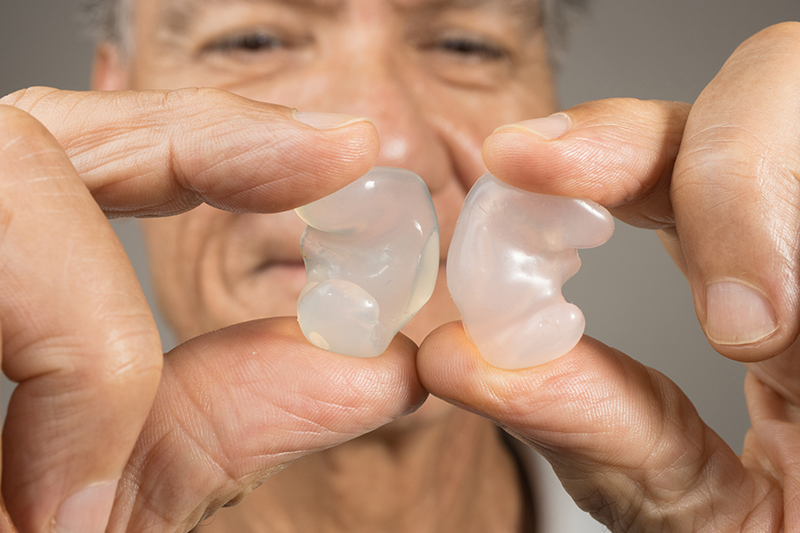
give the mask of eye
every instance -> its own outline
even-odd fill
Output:
[[[514,67],[518,51],[514,39],[493,35],[497,32],[474,30],[467,28],[433,28],[412,36],[409,40],[415,44],[420,54],[421,65],[425,65],[435,77],[450,85],[468,88],[481,88],[496,87],[510,76]]]
[[[432,47],[443,51],[448,52],[466,57],[471,57],[482,60],[498,60],[503,59],[507,56],[507,52],[500,46],[484,40],[467,37],[454,37],[450,38],[445,38],[437,43]]]
[[[225,54],[242,53],[254,53],[274,51],[279,49],[286,48],[287,44],[284,40],[272,33],[265,31],[254,31],[235,35],[227,36],[214,41],[204,46],[202,51],[205,53],[221,53]]]

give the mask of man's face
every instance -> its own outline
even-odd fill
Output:
[[[483,139],[501,124],[547,115],[556,108],[547,51],[536,0],[137,0],[134,21],[135,52],[128,77],[132,89],[158,89],[203,86],[222,88],[256,100],[285,105],[309,112],[332,112],[368,117],[375,123],[381,138],[380,165],[403,167],[418,173],[428,184],[438,214],[442,235],[440,279],[431,302],[403,329],[417,343],[436,325],[459,318],[446,289],[444,264],[454,225],[467,190],[484,171],[480,152]],[[234,214],[204,206],[180,216],[145,223],[155,282],[166,314],[182,339],[246,319],[292,314],[305,276],[298,242],[304,226],[293,212],[272,215]]]

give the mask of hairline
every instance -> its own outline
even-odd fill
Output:
[[[83,13],[97,43],[108,43],[116,47],[123,58],[130,58],[135,50],[135,40],[133,36],[133,0],[84,0]],[[557,67],[563,57],[569,31],[577,15],[585,9],[587,0],[538,0],[540,4],[540,12],[552,64]]]

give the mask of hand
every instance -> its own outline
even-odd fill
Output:
[[[789,23],[766,29],[739,47],[692,107],[681,103],[616,100],[593,102],[566,111],[567,122],[557,118],[530,123],[550,139],[516,126],[498,130],[483,146],[488,170],[507,183],[536,192],[588,197],[608,207],[620,219],[637,226],[655,229],[690,283],[700,323],[713,346],[725,356],[749,363],[746,391],[752,424],[740,458],[700,419],[687,397],[665,376],[586,336],[571,353],[545,366],[512,372],[486,365],[457,324],[448,324],[430,335],[419,349],[418,366],[423,385],[433,394],[488,416],[545,455],[577,503],[614,531],[791,531],[800,525],[800,358],[797,340],[799,321],[800,155],[800,24]]]
[[[205,202],[226,210],[268,212],[289,209],[324,196],[371,169],[379,151],[376,131],[367,121],[357,121],[343,128],[319,130],[293,119],[293,111],[209,90],[133,93],[70,93],[35,88],[0,99],[0,157],[0,313],[3,371],[18,384],[10,403],[3,436],[1,531],[71,531],[103,531],[114,503],[109,531],[188,531],[206,514],[242,495],[292,460],[365,433],[416,408],[426,396],[415,375],[413,342],[399,336],[384,356],[369,360],[350,359],[317,350],[304,340],[294,319],[274,319],[243,324],[192,340],[163,357],[155,325],[132,269],[105,216],[169,216]]]

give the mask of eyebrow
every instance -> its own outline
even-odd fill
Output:
[[[401,9],[418,9],[424,12],[431,12],[444,11],[449,9],[464,10],[486,8],[497,8],[506,14],[516,18],[525,27],[535,28],[541,24],[542,18],[541,8],[543,0],[391,0],[398,8],[402,4],[411,4]]]
[[[305,9],[317,9],[327,11],[334,11],[346,4],[346,0],[166,0],[161,8],[159,16],[159,24],[173,34],[179,35],[187,32],[197,15],[203,8],[213,5],[259,4],[281,5]],[[396,7],[403,10],[414,9],[422,9],[426,11],[439,11],[447,9],[470,9],[495,6],[502,8],[510,14],[522,17],[537,24],[542,20],[540,10],[541,0],[390,0]]]
[[[204,8],[214,5],[261,4],[270,5],[282,5],[292,7],[332,10],[343,4],[345,0],[166,0],[162,5],[159,15],[159,25],[167,29],[171,34],[184,34],[191,26],[198,13]]]

